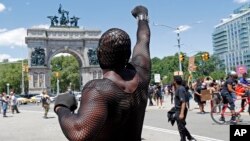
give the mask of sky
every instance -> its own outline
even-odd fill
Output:
[[[60,3],[63,9],[69,11],[69,17],[75,16],[80,17],[78,24],[81,28],[90,29],[98,29],[104,32],[110,28],[120,28],[126,31],[130,36],[132,43],[132,48],[136,42],[137,21],[131,16],[131,10],[138,5],[142,5],[148,8],[149,14],[149,21],[151,33],[150,49],[152,59],[153,57],[164,58],[162,57],[173,55],[178,52],[177,43],[177,34],[173,29],[165,27],[168,26],[181,29],[180,37],[181,45],[180,50],[190,56],[195,54],[200,51],[206,51],[211,54],[213,53],[212,40],[212,35],[215,25],[219,24],[221,19],[226,18],[233,12],[233,10],[250,1],[250,0],[102,0],[76,0],[72,1],[68,0],[0,0],[0,63],[3,59],[16,60],[26,58],[28,58],[28,49],[25,43],[26,29],[34,27],[49,27],[50,21],[46,16],[60,16],[57,12]],[[155,24],[162,25],[166,26],[155,26]]]

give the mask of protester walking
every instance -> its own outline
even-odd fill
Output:
[[[175,105],[175,114],[178,128],[181,139],[181,141],[186,141],[186,137],[189,141],[195,141],[197,140],[193,137],[192,137],[190,133],[185,126],[186,125],[186,121],[185,121],[187,114],[188,110],[187,108],[188,96],[187,96],[188,94],[185,87],[181,85],[183,84],[182,79],[180,76],[174,76],[174,80],[175,94],[175,99],[174,97]]]
[[[15,94],[12,90],[10,93],[10,101],[11,111],[13,115],[15,110],[17,112],[15,113],[20,113],[17,107],[18,102],[17,101],[17,97],[16,99]]]
[[[152,85],[149,86],[148,94],[149,102],[149,106],[153,106],[153,102],[152,98],[153,100],[154,89]]]
[[[3,113],[3,117],[7,117],[6,112],[7,114],[8,105],[9,101],[9,97],[7,96],[5,92],[3,92],[2,97],[2,101]]]
[[[47,114],[48,116],[48,112],[50,108],[50,101],[51,103],[49,95],[48,96],[47,92],[44,91],[44,92],[41,93],[43,94],[41,99],[42,103],[42,107],[43,107],[45,111],[44,116],[45,120],[46,119],[48,118]]]
[[[2,98],[2,94],[0,94],[0,115],[2,112],[2,104],[3,106]]]

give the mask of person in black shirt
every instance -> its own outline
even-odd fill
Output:
[[[201,91],[203,90],[202,85],[201,79],[198,79],[194,88],[194,97],[196,102],[198,103],[200,111],[201,114],[205,114],[204,107],[204,106],[206,102],[201,100]]]
[[[189,141],[195,141],[197,140],[193,138],[185,126],[186,125],[186,121],[185,121],[187,114],[188,108],[187,110],[186,103],[188,101],[187,97],[187,93],[185,88],[186,87],[182,86],[182,78],[179,76],[174,76],[174,83],[175,91],[175,95],[174,102],[175,100],[176,118],[177,124],[181,139],[181,141],[186,141],[186,136]]]
[[[234,124],[236,123],[235,108],[234,100],[233,99],[233,94],[235,93],[234,86],[235,88],[235,83],[237,79],[237,75],[235,71],[231,71],[228,76],[228,77],[223,86],[221,91],[221,95],[223,99],[223,101],[225,105],[224,107],[223,105],[223,110],[225,109],[227,104],[229,103],[230,107],[229,107],[231,111],[232,115],[231,119],[231,123]],[[222,115],[220,119],[221,121],[225,121],[225,119]]]

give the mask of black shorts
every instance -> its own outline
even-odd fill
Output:
[[[156,98],[159,99],[157,98],[162,99],[162,94],[160,93],[156,93]]]
[[[235,108],[234,100],[233,99],[233,95],[229,93],[222,93],[221,95],[223,99],[223,103],[225,104],[229,104],[230,106],[230,110],[234,110]]]
[[[201,101],[201,97],[197,95],[194,96],[196,97],[194,97],[196,102],[200,105],[201,104],[205,104],[207,102],[205,101]]]

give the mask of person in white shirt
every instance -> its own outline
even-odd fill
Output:
[[[10,104],[12,113],[13,115],[15,110],[17,112],[15,113],[20,113],[17,107],[18,102],[17,104],[17,97],[16,99],[15,94],[12,90],[10,93]]]

